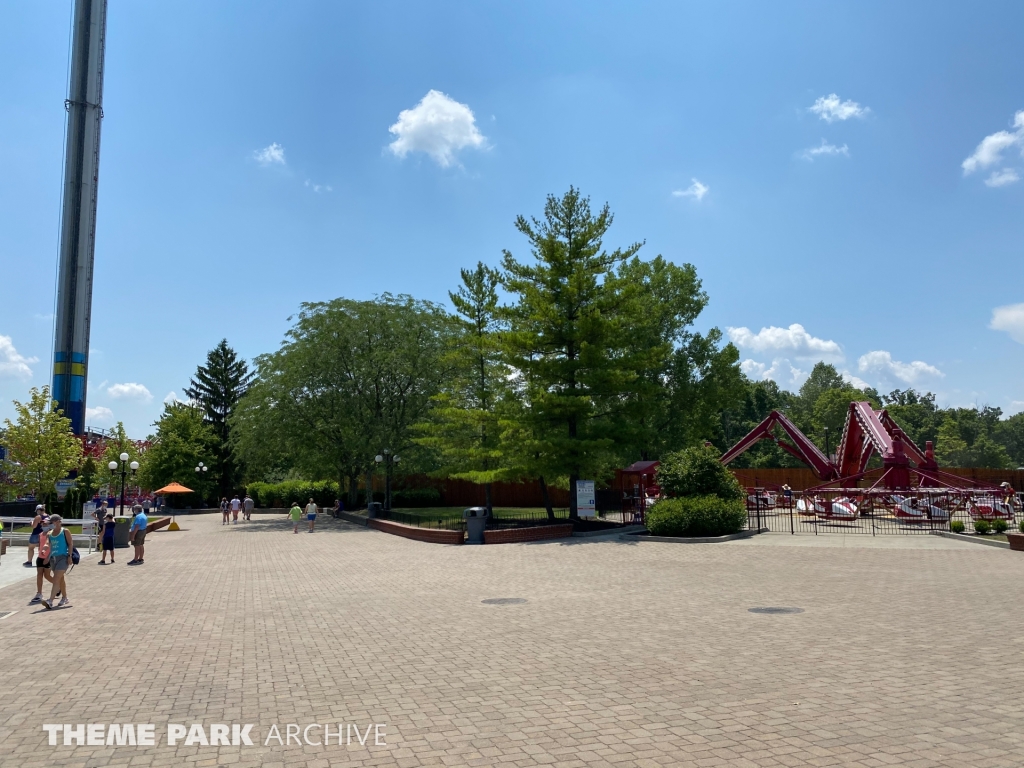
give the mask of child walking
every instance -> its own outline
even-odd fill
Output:
[[[288,513],[293,523],[293,533],[297,534],[299,525],[302,515],[302,511],[297,502],[294,501]]]
[[[110,563],[114,564],[114,532],[116,525],[114,521],[112,512],[108,512],[105,517],[102,524],[102,560],[97,564],[106,565],[107,552],[109,551],[110,555]]]

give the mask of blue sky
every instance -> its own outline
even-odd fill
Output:
[[[512,226],[516,214],[540,214],[545,195],[576,186],[617,213],[608,246],[647,240],[642,253],[695,264],[711,299],[699,329],[718,326],[740,345],[745,370],[794,389],[819,358],[884,391],[909,386],[936,392],[942,404],[1024,408],[1024,112],[1024,3],[552,3],[112,2],[109,6],[89,401],[91,425],[123,419],[132,435],[145,435],[169,393],[180,395],[195,367],[223,336],[247,359],[276,347],[301,301],[369,297],[386,290],[444,302],[464,265],[498,262],[503,247],[525,257],[525,242]],[[2,1],[0,14],[0,419],[12,413],[10,401],[49,381],[70,1]]]

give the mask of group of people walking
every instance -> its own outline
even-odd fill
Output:
[[[237,524],[240,512],[242,513],[244,521],[250,521],[253,509],[255,505],[253,499],[247,494],[243,500],[239,500],[237,493],[229,502],[226,497],[222,497],[220,504],[220,508],[222,515],[222,526],[231,523]]]
[[[27,559],[24,566],[36,568],[36,593],[29,605],[40,604],[47,609],[72,607],[68,594],[66,577],[68,572],[78,561],[78,554],[71,531],[65,526],[62,517],[57,514],[47,515],[45,505],[37,505],[29,538]],[[108,551],[110,555],[110,564],[114,564],[114,534],[116,525],[112,511],[107,511],[107,503],[102,501],[101,508],[90,515],[100,534],[102,556],[97,565],[106,565]],[[144,564],[144,547],[148,518],[140,504],[133,507],[133,517],[129,532],[129,541],[134,547],[135,557],[126,564],[133,566]],[[43,593],[44,580],[51,585],[49,598],[44,600]]]

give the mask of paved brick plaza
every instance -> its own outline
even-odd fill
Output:
[[[750,541],[716,546],[585,540],[482,547],[429,545],[328,520],[315,535],[292,535],[283,520],[264,518],[226,528],[209,517],[183,519],[184,531],[151,533],[144,567],[102,566],[87,558],[69,577],[74,609],[49,612],[26,606],[34,587],[26,581],[0,589],[0,610],[20,611],[0,622],[4,670],[0,711],[0,765],[5,766],[534,766],[1019,766],[1024,764],[1024,555],[986,547],[907,539],[905,547],[774,546]],[[262,746],[272,724],[341,723],[386,723],[386,746]],[[157,747],[47,746],[43,723],[156,723]],[[253,723],[253,747],[167,746],[167,723]],[[67,666],[32,677],[27,666],[30,648],[40,661],[60,650]],[[754,606],[799,606],[805,613],[779,616],[750,614]],[[482,599],[524,597],[526,604],[484,605]]]

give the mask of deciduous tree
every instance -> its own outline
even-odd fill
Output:
[[[82,456],[82,443],[71,431],[71,423],[51,398],[49,387],[44,386],[40,389],[32,388],[27,402],[14,401],[13,405],[17,415],[16,420],[5,419],[2,440],[7,450],[8,473],[13,483],[23,494],[35,494],[38,499],[49,499],[55,495],[55,483],[65,478],[80,465]]]

